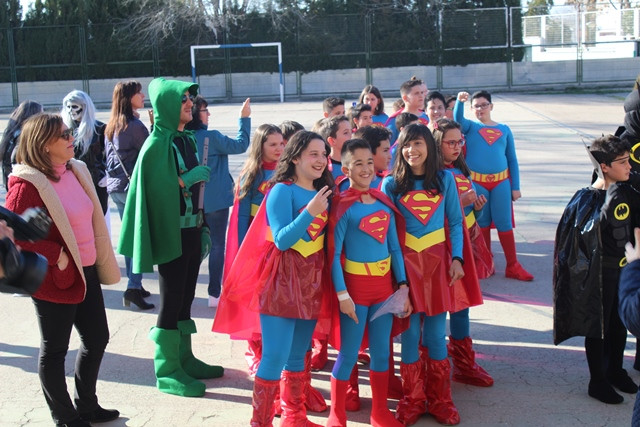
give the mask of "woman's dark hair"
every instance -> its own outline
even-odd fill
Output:
[[[208,103],[204,97],[200,95],[197,95],[193,102],[192,111],[192,120],[185,125],[185,129],[190,130],[200,130],[203,124],[199,113],[201,109],[205,109],[208,107]]]
[[[435,124],[434,128],[432,132],[434,139],[438,147],[441,147],[444,136],[449,130],[456,129],[461,130],[461,125],[457,122],[454,121],[447,118],[440,118]],[[471,173],[464,159],[464,155],[460,155],[452,164],[463,173],[466,177],[470,177]]]
[[[394,191],[395,194],[403,195],[414,189],[414,176],[409,165],[405,159],[402,153],[403,148],[407,146],[410,141],[421,139],[425,142],[427,149],[427,158],[425,161],[425,173],[423,181],[423,189],[433,194],[439,194],[442,190],[442,182],[439,172],[443,167],[441,157],[437,145],[431,132],[425,125],[419,124],[408,124],[400,133],[397,140],[397,151],[391,173],[394,179],[396,185]]]
[[[307,148],[311,141],[317,139],[323,141],[325,148],[325,155],[327,159],[330,151],[330,147],[324,139],[318,134],[314,132],[306,131],[302,130],[295,133],[287,143],[278,163],[274,174],[270,180],[270,186],[280,182],[294,182],[295,174],[295,165],[292,160],[300,158],[303,151]],[[321,177],[313,181],[313,185],[316,190],[320,190],[322,187],[327,186],[332,189],[335,183],[332,174],[326,166]]]
[[[358,103],[364,103],[364,98],[367,94],[371,94],[375,96],[379,101],[376,108],[373,112],[374,115],[379,115],[384,113],[384,103],[383,98],[378,88],[372,85],[367,85],[362,91],[359,97]]]
[[[0,143],[0,162],[4,159],[5,155],[10,157],[13,154],[7,150],[10,141],[14,138],[17,131],[20,131],[25,121],[30,117],[43,111],[43,107],[40,103],[30,100],[26,100],[19,104],[19,105],[10,115],[7,127],[5,130]],[[17,142],[18,141],[13,141],[12,151]]]
[[[111,117],[105,128],[105,134],[108,140],[113,141],[114,136],[124,131],[128,127],[128,123],[136,117],[131,102],[131,98],[142,90],[142,86],[140,82],[133,80],[120,82],[115,85],[112,96]]]

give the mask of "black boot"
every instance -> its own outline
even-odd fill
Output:
[[[151,293],[142,287],[140,289],[143,297],[146,298],[151,296]]]
[[[613,404],[618,404],[623,402],[623,397],[615,391],[613,387],[605,380],[590,380],[588,390],[588,395],[604,403]]]
[[[57,422],[56,427],[91,427],[91,424],[81,418],[78,418],[70,422],[64,423],[58,423]]]
[[[142,293],[140,289],[127,289],[123,296],[123,305],[128,308],[132,302],[134,304],[138,307],[143,310],[149,310],[155,308],[154,304],[148,303],[143,299]]]
[[[85,421],[91,423],[101,423],[110,421],[114,420],[118,418],[120,414],[118,410],[109,410],[98,406],[98,408],[90,412],[86,413],[80,413],[80,418]]]

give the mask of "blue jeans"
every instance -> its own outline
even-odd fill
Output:
[[[142,273],[132,273],[131,261],[132,261],[130,257],[125,256],[125,264],[127,279],[128,277],[127,289],[142,289]],[[114,192],[110,194],[112,199],[116,205],[119,213],[120,219],[122,219],[127,196],[127,192]]]
[[[205,220],[210,230],[210,234],[212,245],[208,258],[209,275],[208,296],[220,297],[221,289],[221,283],[224,263],[226,236],[226,231],[228,222],[229,208],[225,208],[216,211],[205,213]]]

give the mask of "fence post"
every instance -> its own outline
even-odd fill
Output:
[[[372,36],[371,32],[372,28],[371,21],[371,13],[369,10],[364,16],[364,24],[365,46],[365,57],[366,77],[366,81],[367,85],[372,84],[373,79],[371,65],[372,40]]]
[[[576,81],[579,87],[583,82],[583,60],[582,23],[585,22],[585,18],[581,9],[581,4],[579,1],[576,5],[577,9],[576,18],[577,55],[576,60]]]
[[[437,28],[438,36],[436,44],[437,54],[438,60],[436,66],[436,75],[437,89],[441,91],[444,85],[443,80],[443,33],[443,25],[442,27],[443,19],[443,11],[440,7],[438,11],[438,15]]]
[[[19,104],[19,97],[18,88],[16,67],[15,48],[13,34],[13,29],[9,26],[7,29],[7,44],[9,59],[10,74],[11,78],[12,96],[12,102],[14,107],[17,107]]]
[[[505,14],[507,35],[507,59],[506,63],[507,71],[507,86],[510,90],[513,85],[513,59],[514,59],[512,43],[513,39],[513,7],[505,7]]]
[[[84,92],[90,95],[87,54],[86,51],[86,36],[84,24],[80,26],[78,26],[79,45],[80,59],[81,74],[83,89]]]

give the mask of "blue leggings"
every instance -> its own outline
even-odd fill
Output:
[[[376,372],[383,372],[389,369],[389,346],[393,315],[389,313],[381,316],[372,321],[368,320],[377,310],[381,303],[370,306],[355,305],[355,310],[358,321],[357,325],[351,318],[340,312],[340,327],[341,347],[331,375],[338,380],[347,381],[357,361],[357,356],[362,340],[366,326],[368,326],[368,334],[371,359],[370,370]]]
[[[450,317],[450,329],[451,335],[454,339],[458,340],[462,340],[470,335],[469,318],[469,309],[467,308],[454,313],[449,313]]]
[[[315,319],[309,320],[279,317],[264,314],[260,314],[263,348],[261,361],[256,376],[262,379],[271,381],[280,379],[283,369],[288,371],[297,372],[303,371],[305,355],[309,348],[311,339],[316,323]]]
[[[476,189],[478,196],[483,195],[487,198],[487,202],[477,216],[477,220],[480,227],[489,227],[493,221],[499,232],[512,230],[512,205],[511,184],[508,178],[489,191],[481,185],[476,185]]]
[[[401,355],[403,364],[411,364],[416,362],[419,358],[419,351],[421,318],[424,318],[424,322],[422,334],[422,341],[424,346],[428,348],[429,352],[429,357],[434,360],[444,360],[447,356],[446,342],[445,338],[446,318],[447,311],[433,316],[427,316],[422,313],[415,313],[410,316],[410,326],[401,336],[402,348]]]

